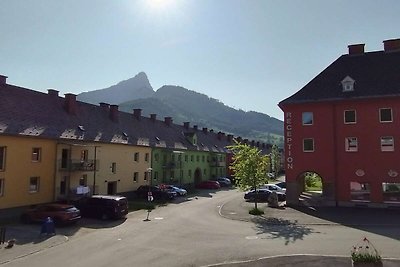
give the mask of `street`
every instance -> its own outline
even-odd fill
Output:
[[[177,201],[152,211],[149,216],[150,221],[145,221],[147,212],[142,210],[128,214],[127,219],[123,222],[106,222],[104,227],[86,229],[82,228],[74,232],[65,243],[6,263],[4,266],[27,266],[31,267],[54,266],[60,267],[79,266],[201,266],[219,263],[255,259],[263,257],[280,255],[301,254],[333,255],[349,257],[351,248],[366,235],[371,240],[384,258],[399,258],[400,244],[400,235],[398,227],[386,226],[366,226],[361,229],[339,225],[319,224],[297,224],[284,225],[264,224],[260,222],[243,221],[226,218],[220,215],[220,208],[226,203],[243,197],[243,193],[235,189],[206,193],[202,196],[192,197],[187,200]]]

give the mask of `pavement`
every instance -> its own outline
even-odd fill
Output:
[[[383,227],[398,227],[400,220],[400,211],[384,209],[350,208],[322,207],[318,208],[304,207],[290,207],[272,208],[268,207],[266,203],[259,203],[259,208],[263,209],[265,214],[261,216],[253,216],[248,213],[249,209],[254,208],[254,203],[246,202],[240,197],[232,199],[220,206],[219,214],[226,219],[275,225],[284,227],[292,225],[310,225],[345,226],[368,227],[372,226]],[[40,234],[41,226],[40,224],[27,225],[19,224],[6,225],[6,240],[15,239],[15,245],[11,248],[7,249],[4,244],[0,244],[0,266],[18,258],[25,257],[49,248],[60,245],[69,240],[69,237],[73,237],[70,230],[74,228],[56,229],[56,235],[46,235]],[[280,256],[269,257],[240,262],[223,263],[208,266],[232,266],[236,267],[259,266],[291,266],[304,267],[323,266],[327,267],[334,266],[351,266],[350,257],[323,255],[282,255]],[[400,259],[383,259],[384,267],[391,267],[400,266]]]

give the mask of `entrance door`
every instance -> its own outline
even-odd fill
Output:
[[[116,195],[117,191],[117,182],[108,182],[107,190],[107,194],[110,195]]]
[[[195,170],[194,175],[194,181],[196,185],[202,181],[201,175],[201,171],[199,168]]]

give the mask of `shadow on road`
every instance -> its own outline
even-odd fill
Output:
[[[298,240],[302,240],[305,236],[316,233],[320,233],[309,227],[305,225],[301,225],[295,222],[280,218],[267,218],[262,217],[258,218],[252,218],[251,220],[255,225],[256,230],[258,235],[265,234],[269,235],[265,239],[285,239],[285,245],[288,245],[290,243],[294,243]]]

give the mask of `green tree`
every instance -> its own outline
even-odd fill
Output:
[[[274,175],[274,179],[276,179],[278,174],[280,170],[280,168],[281,156],[277,145],[273,145],[272,148],[270,156],[271,158],[271,169]]]
[[[262,155],[260,150],[254,147],[236,142],[236,144],[228,147],[233,153],[233,161],[230,167],[233,170],[236,184],[241,190],[247,190],[251,188],[255,190],[264,184],[268,182],[267,172],[269,167],[269,157],[266,155]],[[257,198],[255,201],[255,210],[258,211],[257,202]]]

